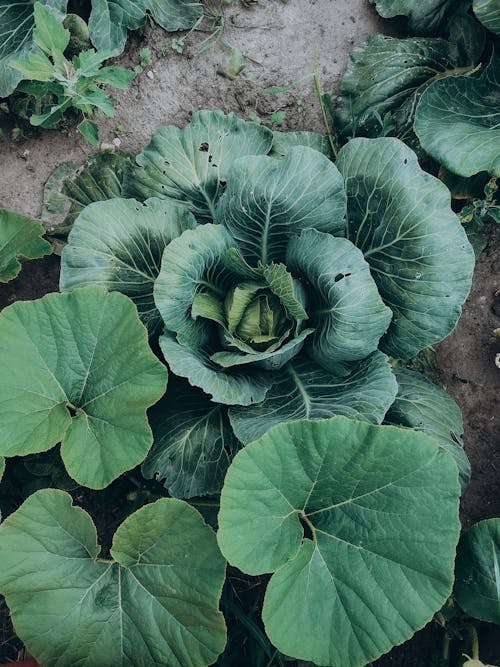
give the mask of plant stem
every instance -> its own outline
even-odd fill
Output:
[[[469,634],[471,642],[472,656],[471,656],[473,660],[479,660],[479,643],[478,634],[476,628],[472,625],[468,625],[467,630]]]
[[[323,97],[323,92],[318,72],[319,64],[317,55],[316,53],[313,69],[313,75],[314,89],[319,103],[323,121],[329,143],[335,158],[338,156],[338,150],[333,135],[327,113]]]

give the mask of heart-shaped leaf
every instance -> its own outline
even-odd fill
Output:
[[[212,221],[216,203],[223,191],[227,180],[231,173],[234,160],[243,156],[267,154],[272,147],[273,133],[263,126],[242,121],[232,114],[226,115],[219,111],[201,111],[195,113],[189,125],[182,129],[171,126],[163,126],[154,134],[150,143],[136,158],[137,165],[129,168],[126,173],[124,188],[125,195],[144,200],[151,197],[170,197],[184,202],[200,221]]]
[[[277,160],[264,155],[237,161],[234,165],[229,178],[227,188],[217,207],[215,221],[228,229],[245,259],[253,266],[284,261],[288,239],[306,228],[340,235],[344,233],[346,200],[343,182],[337,168],[326,156],[308,147],[298,146],[290,149],[282,159]]]
[[[485,170],[495,177],[500,176],[500,57],[496,56],[480,74],[449,77],[436,81],[425,90],[416,109],[414,127],[423,149],[437,161],[454,173],[468,177]]]
[[[0,453],[7,456],[22,455],[44,451],[62,441],[61,454],[68,473],[80,484],[93,488],[103,488],[122,473],[139,464],[145,457],[152,443],[152,435],[144,412],[163,395],[166,383],[166,370],[149,349],[146,330],[139,320],[135,306],[123,294],[106,292],[101,286],[91,286],[66,294],[50,294],[36,301],[18,302],[3,310],[0,316],[0,392],[3,398],[0,404]]]
[[[461,538],[457,552],[456,575],[454,593],[458,603],[466,613],[475,618],[492,623],[500,624],[500,518],[494,518],[481,521],[473,526]]]
[[[137,307],[141,320],[152,335],[163,328],[163,321],[155,306],[153,295],[153,285],[159,273],[162,255],[166,246],[183,232],[196,226],[194,218],[186,208],[168,199],[148,199],[143,205],[136,200],[115,199],[93,203],[86,207],[75,221],[66,246],[62,252],[60,284],[61,291],[68,291],[91,284],[98,284],[110,290],[119,291],[131,298]]]
[[[80,508],[71,506],[71,496],[62,491],[45,489],[34,494],[0,526],[0,590],[5,596],[18,634],[41,664],[48,667],[65,664],[98,667],[105,665],[137,666],[202,667],[213,664],[225,644],[225,623],[218,607],[225,571],[225,563],[218,550],[214,534],[194,508],[179,500],[163,499],[142,508],[127,518],[115,532],[111,553],[113,560],[100,559],[95,527],[89,515]]]
[[[21,269],[21,261],[39,258],[52,253],[52,245],[43,239],[44,229],[42,224],[23,215],[5,210],[0,208],[0,282],[8,282],[17,276]]]
[[[278,425],[237,454],[227,474],[221,497],[218,540],[222,551],[231,564],[252,575],[274,571],[266,593],[262,616],[270,641],[284,654],[323,665],[360,667],[405,640],[432,618],[448,598],[452,586],[455,549],[459,534],[458,505],[459,488],[456,464],[430,437],[410,430],[377,426],[338,417],[324,421],[305,421]]]
[[[388,331],[382,340],[380,348],[392,357],[405,359],[414,356],[421,350],[441,340],[452,331],[461,312],[461,307],[470,289],[474,264],[474,252],[457,217],[451,209],[449,191],[440,181],[420,169],[416,155],[402,142],[394,138],[360,139],[351,140],[340,152],[337,164],[345,179],[348,198],[348,214],[347,237],[363,251],[383,300],[393,310],[394,316]]]
[[[295,360],[274,376],[275,382],[263,401],[255,405],[244,407],[231,407],[229,411],[230,421],[237,438],[245,444],[258,438],[275,424],[303,419],[318,420],[340,415],[373,423],[381,423],[396,394],[397,384],[386,356],[378,351],[369,357],[355,364],[348,375],[337,376],[306,358]]]

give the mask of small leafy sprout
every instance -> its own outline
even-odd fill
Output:
[[[242,73],[245,68],[245,59],[240,50],[236,47],[232,47],[231,50],[229,64],[228,74],[230,78],[235,78]]]
[[[144,69],[152,64],[152,56],[151,49],[147,47],[139,50],[140,64]]]
[[[71,34],[45,6],[38,2],[35,5],[35,25],[33,36],[37,48],[26,59],[13,61],[9,65],[19,71],[24,78],[17,90],[32,96],[41,103],[40,113],[31,113],[30,120],[32,125],[47,128],[54,127],[60,122],[67,111],[75,110],[84,116],[78,127],[79,132],[94,146],[99,145],[99,135],[98,126],[91,118],[101,116],[114,116],[114,103],[102,86],[108,84],[121,89],[127,88],[135,76],[135,72],[117,66],[103,66],[104,62],[111,56],[110,52],[103,51],[97,52],[92,49],[83,51],[69,60],[65,57],[64,53],[70,42]]]
[[[171,48],[176,52],[180,54],[183,54],[185,46],[185,37],[186,36],[172,39],[171,44]]]
[[[272,113],[270,121],[272,127],[276,127],[282,125],[286,119],[287,114],[286,113],[286,112],[282,110],[279,110]]]

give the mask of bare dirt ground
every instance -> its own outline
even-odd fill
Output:
[[[132,36],[121,64],[133,66],[139,62],[138,49],[147,46],[152,50],[153,62],[127,91],[114,91],[117,102],[116,117],[101,123],[101,138],[107,142],[119,135],[123,152],[137,153],[149,140],[153,132],[162,124],[185,125],[193,111],[206,108],[232,111],[245,118],[254,113],[268,123],[274,111],[285,110],[286,118],[280,129],[324,131],[310,76],[283,95],[270,95],[262,92],[265,87],[287,84],[311,73],[317,57],[324,90],[335,91],[354,43],[362,41],[372,32],[395,34],[398,26],[381,21],[366,0],[265,0],[247,9],[236,1],[226,12],[224,38],[240,49],[246,59],[245,71],[234,80],[228,77],[229,51],[219,40],[205,53],[197,55],[209,33],[195,32],[187,38],[184,54],[177,54],[171,47],[172,36],[152,27]],[[478,262],[472,292],[455,332],[436,349],[442,383],[462,407],[465,424],[465,446],[471,460],[473,480],[461,503],[465,527],[483,518],[500,516],[500,391],[500,371],[494,364],[495,353],[500,351],[500,339],[494,339],[492,331],[500,326],[500,298],[494,295],[500,288],[500,236],[497,232]],[[0,143],[0,206],[34,216],[40,215],[44,183],[53,169],[68,159],[81,164],[92,149],[72,126],[62,131],[42,131],[17,144],[4,139]],[[58,288],[58,258],[53,256],[26,264],[19,278],[0,288],[0,308],[19,299],[33,299]],[[429,627],[375,663],[379,667],[430,667],[437,643],[433,627]],[[500,646],[486,627],[483,659],[500,665]]]

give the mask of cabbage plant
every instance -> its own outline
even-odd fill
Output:
[[[162,127],[126,172],[121,192],[137,199],[117,198],[88,205],[76,220],[62,255],[61,289],[65,291],[96,283],[131,296],[152,337],[160,333],[159,344],[177,387],[150,414],[155,443],[142,468],[146,476],[163,478],[171,494],[186,497],[218,492],[229,460],[240,444],[255,439],[276,423],[304,418],[321,419],[339,414],[381,424],[398,391],[388,357],[406,360],[452,331],[470,286],[474,258],[472,250],[451,208],[446,187],[420,169],[415,154],[397,139],[353,140],[342,149],[336,164],[312,146],[311,135],[298,133],[286,143],[267,129],[217,112],[198,112],[186,128]],[[445,438],[463,463],[462,449],[448,434]]]

